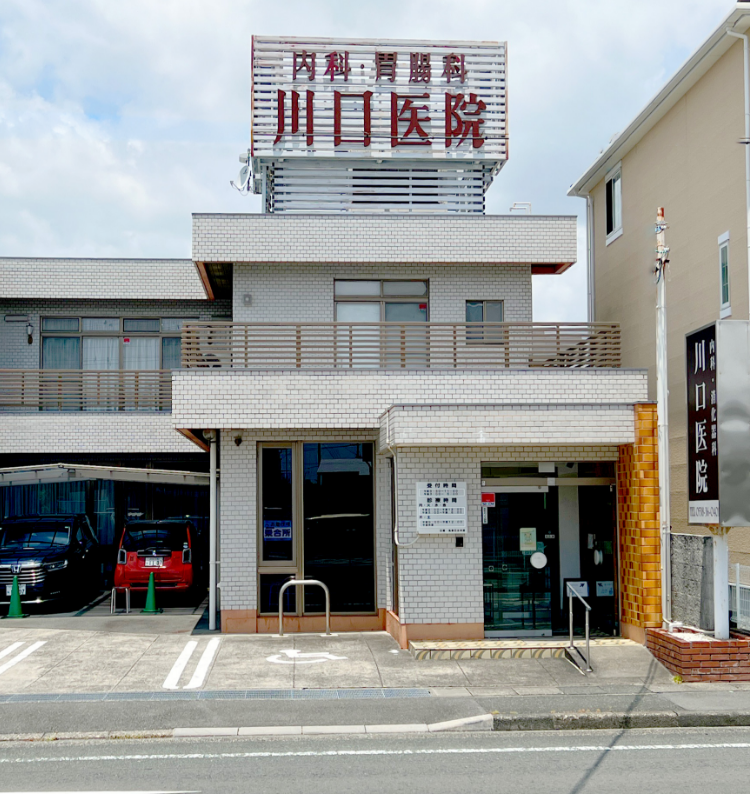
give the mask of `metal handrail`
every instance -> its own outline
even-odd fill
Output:
[[[279,593],[279,636],[283,636],[283,595],[287,588],[291,586],[311,584],[321,586],[325,592],[326,604],[326,635],[330,635],[330,593],[328,588],[321,580],[307,579],[299,580],[292,578],[281,586]]]
[[[590,606],[582,596],[568,582],[567,586],[569,602],[569,650],[573,650],[577,652],[586,664],[586,668],[585,672],[594,672],[590,662],[590,625],[589,614],[591,610]],[[573,641],[574,631],[573,594],[577,597],[585,607],[585,633],[586,653],[585,658],[580,650],[575,646]]]
[[[172,372],[168,370],[120,370],[0,369],[0,412],[65,411],[171,411],[172,397]]]
[[[480,322],[458,323],[436,322],[254,322],[192,321],[182,326],[182,368],[362,369],[465,369],[549,367],[556,368],[618,368],[621,364],[621,338],[619,325],[615,323],[584,323]]]

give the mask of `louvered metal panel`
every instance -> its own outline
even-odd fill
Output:
[[[321,162],[315,163],[292,161],[286,161],[269,167],[268,176],[272,188],[269,192],[269,212],[371,212],[381,210],[404,212],[467,212],[482,213],[484,209],[484,192],[492,176],[484,164],[477,163],[455,166],[451,164],[440,165],[412,163],[390,163],[386,166],[371,163],[344,164],[335,162],[328,166]]]
[[[484,212],[484,192],[508,157],[506,82],[506,44],[494,42],[307,39],[253,37],[251,149],[254,191],[264,193],[266,212],[345,212],[389,210],[403,212]]]

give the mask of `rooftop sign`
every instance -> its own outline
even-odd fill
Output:
[[[381,160],[385,158],[504,161],[507,157],[506,44],[496,43],[257,38],[253,36],[251,153],[254,158],[319,157]]]

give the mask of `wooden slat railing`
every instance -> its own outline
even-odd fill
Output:
[[[46,369],[40,370],[0,369],[0,411],[171,411],[171,370],[130,371],[56,370]]]
[[[182,368],[300,368],[323,369],[371,368],[394,369],[464,369],[550,367],[575,368],[608,368],[621,366],[620,325],[608,323],[347,323],[262,323],[193,322],[184,324],[182,334]]]

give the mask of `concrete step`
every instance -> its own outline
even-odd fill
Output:
[[[566,659],[565,651],[569,644],[567,639],[530,638],[526,640],[491,640],[409,641],[409,650],[416,660],[457,660],[478,659],[501,660],[555,658]],[[592,648],[611,646],[633,646],[638,645],[629,639],[619,638],[593,638],[590,643]],[[577,637],[575,641],[576,646],[583,647],[584,641]]]

